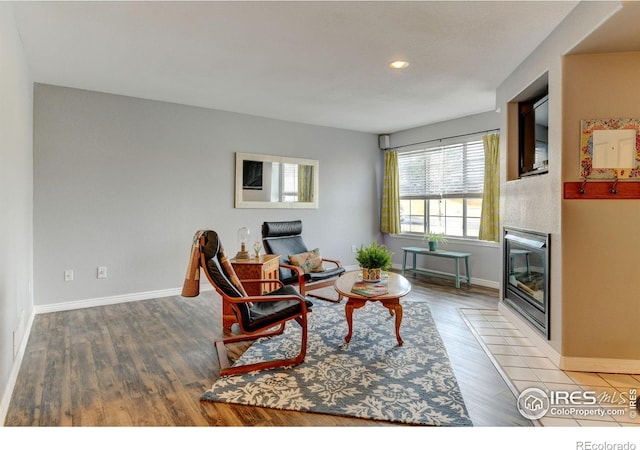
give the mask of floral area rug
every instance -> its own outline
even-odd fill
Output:
[[[289,410],[320,413],[420,425],[447,426],[472,426],[471,422],[445,348],[432,318],[427,303],[402,302],[404,313],[400,332],[404,342],[403,346],[397,346],[394,326],[395,320],[384,307],[375,301],[353,312],[353,337],[348,345],[344,343],[347,327],[344,311],[344,303],[336,304],[314,299],[313,311],[309,316],[308,348],[305,361],[298,366],[219,378],[201,397],[202,401],[223,402]],[[295,322],[288,324],[283,335],[255,341],[237,361],[241,364],[268,359],[294,356],[298,352],[300,340],[300,328]]]

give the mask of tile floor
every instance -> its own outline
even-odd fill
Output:
[[[596,406],[574,406],[574,410],[550,408],[544,416],[533,422],[539,426],[598,426],[640,426],[640,412],[629,405],[629,399],[637,392],[640,396],[640,375],[593,373],[562,371],[507,319],[499,311],[480,309],[461,309],[460,313],[517,398],[527,388],[537,387],[547,393],[574,393],[582,398],[582,393],[588,391],[587,395],[597,399]]]

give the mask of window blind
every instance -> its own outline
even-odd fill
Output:
[[[398,154],[398,161],[400,173],[400,197],[405,198],[424,198],[481,197],[483,191],[484,171],[484,148],[482,140],[443,145],[422,149],[403,152]]]
[[[289,163],[282,163],[282,178],[281,185],[282,199],[279,201],[292,202],[297,201],[298,191],[298,165]]]

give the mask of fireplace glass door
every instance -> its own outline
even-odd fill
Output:
[[[549,334],[549,234],[505,227],[504,234],[505,302],[511,306],[536,328],[548,338]]]

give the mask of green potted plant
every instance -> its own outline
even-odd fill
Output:
[[[446,244],[447,240],[444,233],[437,233],[432,231],[425,234],[424,238],[428,243],[429,251],[436,251],[438,247],[438,243]]]
[[[357,251],[356,256],[356,260],[362,269],[363,281],[376,282],[381,280],[381,273],[391,268],[391,262],[393,253],[388,250],[385,245],[373,241],[369,246],[361,246]]]

